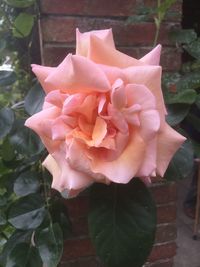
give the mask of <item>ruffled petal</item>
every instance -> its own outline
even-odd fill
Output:
[[[150,52],[140,59],[140,61],[141,61],[149,65],[159,65],[160,60],[160,56],[162,47],[160,44],[158,45],[152,50]]]
[[[141,136],[144,140],[149,142],[150,140],[154,138],[160,128],[160,117],[158,111],[154,110],[147,110],[145,111],[141,111],[139,116],[140,120],[140,134]]]
[[[165,124],[165,129],[164,127],[162,131],[157,137],[157,174],[163,177],[166,170],[170,161],[175,153],[181,145],[186,139],[185,137],[181,135],[169,126],[170,125]]]
[[[144,63],[125,54],[111,47],[99,38],[95,36],[91,36],[90,46],[89,51],[88,58],[93,61],[99,64],[101,64],[111,66],[122,68],[126,68],[130,66],[140,66],[144,65]]]
[[[94,154],[92,158],[91,156],[91,168],[94,173],[100,173],[104,175],[110,180],[117,183],[128,183],[135,175],[138,171],[144,156],[145,150],[145,144],[138,133],[134,132],[135,133],[130,133],[130,137],[129,142],[118,158],[112,161],[106,161],[106,159],[102,159],[97,153],[96,158]]]
[[[53,90],[55,90],[54,86],[53,86],[50,84],[46,84],[45,80],[51,72],[52,73],[55,69],[55,67],[47,67],[34,64],[30,65],[32,66],[32,70],[37,77],[41,85],[46,93],[48,93]]]
[[[94,92],[96,91],[101,92],[105,92],[110,90],[110,84],[106,76],[102,70],[93,62],[81,56],[73,55],[69,54],[57,68],[55,68],[53,72],[49,75],[45,81],[47,84],[63,92],[68,93]]]
[[[88,52],[90,45],[90,39],[92,35],[95,36],[96,36],[108,44],[110,47],[115,48],[115,46],[113,38],[112,29],[100,30],[87,32],[81,33],[80,34],[79,29],[76,29],[76,54],[79,55],[87,57],[88,56]]]

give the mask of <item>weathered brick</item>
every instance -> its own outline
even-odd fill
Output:
[[[62,261],[60,265],[58,266],[61,267],[100,267],[100,264],[98,260],[94,257],[87,257],[85,258],[80,258],[75,260],[64,262],[66,261]]]
[[[95,255],[95,251],[90,239],[86,238],[82,239],[70,239],[65,241],[64,246],[64,251],[61,262],[64,262],[70,260],[74,260],[78,258],[85,257],[93,256]]]
[[[176,239],[177,235],[177,231],[176,226],[175,224],[165,224],[158,226],[156,232],[156,236],[155,243],[159,243],[171,241]]]
[[[109,28],[113,29],[114,38],[116,45],[123,46],[148,45],[152,45],[154,39],[155,33],[155,24],[151,22],[147,22],[136,24],[126,25],[124,21],[120,20],[92,18],[68,17],[55,17],[51,16],[42,19],[42,30],[44,42],[58,42],[62,43],[75,44],[75,29],[79,28],[81,32],[90,31],[96,29],[96,30]],[[173,23],[166,23],[162,24],[160,33],[159,37],[159,41],[163,44],[170,44],[169,35],[170,30],[176,25]]]
[[[176,204],[174,203],[172,204],[170,204],[165,206],[161,206],[157,207],[157,220],[158,224],[164,223],[168,223],[173,222],[176,220]]]
[[[92,16],[96,16],[119,17],[126,17],[137,14],[139,12],[139,8],[143,5],[150,7],[156,7],[157,3],[155,0],[147,0],[143,1],[133,0],[123,0],[123,5],[121,0],[115,0],[114,2],[111,0],[75,0],[77,1],[71,0],[42,0],[40,6],[41,4],[41,12],[44,14],[56,14],[65,15]],[[166,20],[171,21],[177,21],[181,19],[181,2],[179,1],[172,5],[170,9],[171,12],[168,12],[166,16]],[[153,21],[153,16],[151,18]]]
[[[83,217],[86,217],[88,213],[89,207],[89,199],[87,197],[83,196],[79,196],[79,197],[71,199],[68,199],[65,203],[68,209],[70,217],[71,217],[73,221],[74,217],[76,219]]]
[[[172,259],[169,259],[165,260],[164,261],[162,260],[155,263],[151,263],[145,264],[145,266],[143,267],[173,267],[173,261]]]
[[[166,259],[174,257],[176,254],[176,243],[174,242],[170,243],[168,243],[159,245],[155,245],[153,248],[148,260],[150,262],[155,262],[162,259]]]
[[[158,184],[154,184],[151,188],[151,191],[154,198],[156,202],[156,204],[163,204],[176,201],[177,195],[177,187],[176,183],[162,183]]]

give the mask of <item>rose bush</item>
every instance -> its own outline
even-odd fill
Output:
[[[41,138],[49,153],[43,164],[53,175],[52,187],[62,192],[67,190],[69,196],[73,196],[94,182],[107,183],[127,183],[134,177],[139,177],[148,182],[152,176],[163,176],[172,157],[183,142],[186,139],[170,127],[165,121],[166,112],[161,89],[161,69],[159,65],[161,46],[159,45],[144,57],[138,60],[120,52],[115,47],[111,30],[92,31],[81,34],[77,29],[76,55],[69,54],[58,67],[48,67],[33,65],[33,71],[38,78],[46,94],[42,111],[29,118],[26,122],[26,126],[34,130]]]

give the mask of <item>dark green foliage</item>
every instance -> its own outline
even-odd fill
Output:
[[[110,186],[97,184],[92,188],[90,201],[89,226],[90,234],[93,242],[97,250],[98,255],[107,266],[112,267],[119,267],[123,266],[130,267],[141,267],[145,262],[151,250],[154,241],[156,226],[156,210],[155,205],[150,193],[144,184],[139,179],[135,178],[129,184],[123,185],[111,184]]]

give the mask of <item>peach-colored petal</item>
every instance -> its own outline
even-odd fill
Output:
[[[94,91],[105,92],[110,90],[110,85],[108,80],[106,76],[102,70],[98,66],[88,59],[81,56],[73,55],[69,54],[58,67],[54,69],[54,71],[46,78],[45,82],[53,87],[62,91],[66,93],[89,92]]]
[[[169,126],[170,125],[165,124],[165,126],[158,136],[157,137],[157,174],[163,177],[164,174],[167,168],[170,161],[175,153],[181,145],[186,139],[186,138],[181,135]]]
[[[92,178],[87,175],[81,172],[75,170],[71,168],[67,161],[62,153],[54,153],[53,156],[49,155],[48,156],[43,163],[43,166],[49,170],[49,171],[53,176],[53,178],[52,187],[57,190],[61,192],[65,190],[67,190],[69,195],[71,196],[77,193],[78,193],[93,183]]]
[[[127,99],[126,98],[126,94],[123,82],[121,79],[117,79],[115,83],[113,84],[113,88],[111,94],[111,101],[113,105],[115,108],[120,110],[121,109],[126,106]]]
[[[115,48],[112,31],[112,29],[100,30],[87,32],[81,33],[80,34],[79,29],[76,29],[76,54],[79,55],[87,57],[88,56],[88,52],[90,45],[90,39],[91,35],[97,36],[99,38],[103,40],[103,42],[105,42],[110,46],[114,48]]]
[[[111,85],[113,85],[117,79],[121,79],[125,84],[129,82],[128,81],[125,74],[124,74],[123,70],[117,67],[104,65],[100,64],[97,65],[102,69],[102,70],[105,74],[109,81]]]
[[[99,146],[106,135],[107,133],[107,123],[102,118],[98,117],[97,116],[96,120],[92,135],[92,139],[94,140],[94,146]]]
[[[141,66],[145,64],[143,62],[133,58],[111,47],[96,36],[91,36],[89,52],[88,57],[91,60],[99,64],[123,68],[126,68],[130,66]]]
[[[135,175],[138,171],[144,156],[145,150],[145,144],[138,133],[134,132],[135,133],[130,133],[130,137],[129,142],[126,147],[119,156],[118,158],[112,161],[106,161],[100,158],[99,158],[98,154],[92,158],[91,159],[91,168],[94,173],[100,173],[104,175],[110,180],[117,183],[128,183]]]
[[[51,129],[52,127],[52,140],[65,140],[67,133],[69,133],[72,129],[69,125],[65,123],[65,121],[61,118],[63,117],[59,117],[57,118],[56,118],[52,124]]]
[[[68,96],[67,94],[63,94],[59,92],[61,91],[57,90],[53,90],[55,91],[52,91],[46,95],[45,100],[45,102],[47,102],[62,109],[63,103]]]
[[[108,116],[112,117],[111,118],[111,120],[115,127],[122,133],[127,133],[128,131],[128,126],[127,121],[126,121],[124,116],[123,113],[122,113],[116,109],[110,104],[108,106]]]
[[[142,162],[138,172],[137,172],[136,176],[141,177],[147,177],[151,176],[154,171],[155,173],[156,168],[157,152],[157,139],[155,136],[150,142],[146,144],[145,154]],[[148,182],[148,179],[147,180]]]
[[[45,83],[45,79],[47,78],[49,74],[53,72],[55,69],[55,67],[47,67],[34,64],[30,65],[32,66],[32,70],[37,77],[45,92],[48,93],[53,90],[55,90],[54,86],[50,85],[52,84],[47,84]]]
[[[141,111],[139,116],[140,118],[140,134],[142,138],[146,141],[149,141],[154,138],[158,131],[160,127],[160,118],[159,114],[157,110],[148,110],[144,111]]]
[[[154,96],[151,92],[145,85],[141,84],[128,84],[125,89],[126,89],[127,99],[127,104],[128,106],[132,106],[134,104],[138,104],[140,105],[142,110],[155,109],[156,107],[156,100]]]
[[[160,60],[160,56],[162,47],[160,44],[158,45],[152,50],[150,52],[140,59],[140,61],[141,61],[149,65],[159,65]]]
[[[165,119],[166,111],[162,92],[161,87],[161,75],[162,71],[160,66],[151,66],[147,65],[149,66],[141,66],[126,68],[124,71],[129,81],[129,83],[136,84],[145,85],[151,92],[154,96],[156,100],[156,108],[158,109],[161,119],[161,124],[165,124]]]

